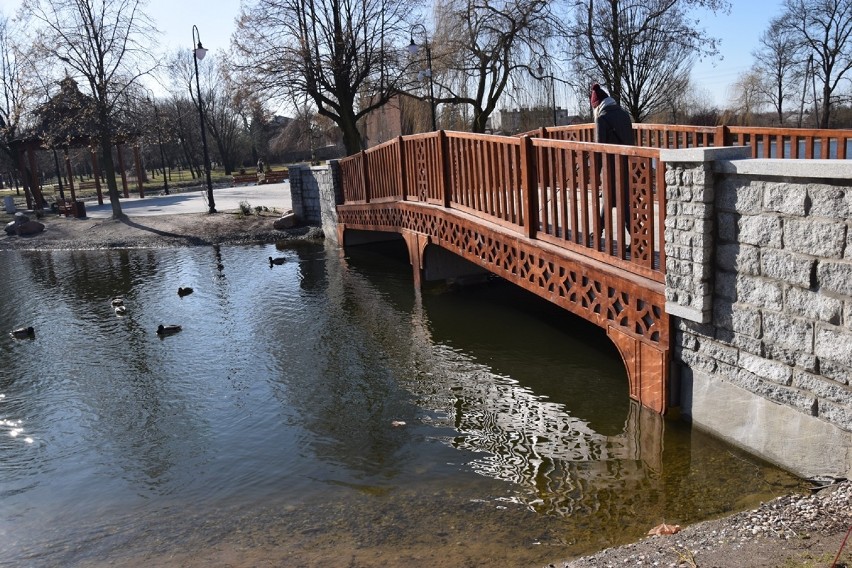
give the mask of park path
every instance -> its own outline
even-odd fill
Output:
[[[218,212],[238,210],[241,202],[246,201],[252,208],[262,206],[282,212],[293,209],[289,182],[275,184],[242,186],[214,189],[215,206]],[[121,202],[122,212],[129,216],[142,216],[197,213],[207,212],[206,189],[199,188],[188,191],[142,198],[137,197],[123,198]],[[86,216],[90,218],[108,218],[112,216],[112,208],[107,198],[102,206],[93,201],[86,201]]]

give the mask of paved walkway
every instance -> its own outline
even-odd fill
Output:
[[[213,192],[215,207],[218,212],[234,211],[239,209],[240,202],[248,202],[251,207],[263,206],[282,212],[292,209],[292,203],[289,182],[275,184],[219,188],[214,188]],[[121,198],[122,212],[131,217],[157,215],[193,213],[203,213],[208,211],[206,200],[206,188],[200,188],[164,196]],[[112,216],[112,209],[108,196],[104,195],[104,205],[97,205],[97,201],[86,201],[86,217],[91,218],[108,218]]]

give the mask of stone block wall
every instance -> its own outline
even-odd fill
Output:
[[[681,377],[681,407],[694,423],[803,476],[852,474],[852,235],[852,164],[814,160],[728,160],[724,154],[705,150],[665,151],[660,158],[666,162],[667,227],[666,232],[667,310],[674,318],[674,374]]]
[[[339,166],[335,160],[324,166],[311,166],[299,165],[289,166],[289,177],[293,208],[294,213],[299,220],[307,224],[322,226],[327,239],[333,238],[336,233],[336,213],[335,204],[342,201]]]

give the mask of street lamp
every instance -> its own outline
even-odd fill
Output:
[[[207,144],[205,122],[199,75],[198,62],[204,58],[208,50],[203,48],[197,26],[193,25],[193,45],[198,45],[194,50],[194,61],[196,80],[196,87],[198,98],[198,103],[203,151],[206,178],[207,188],[207,200],[209,208],[209,213],[216,213],[212,184],[211,173],[211,166]]]
[[[425,27],[421,24],[414,24],[422,28],[424,36],[424,47],[426,54],[427,66],[427,70],[419,72],[419,79],[423,76],[428,76],[429,80],[430,108],[431,114],[432,131],[437,131],[436,120],[436,114],[434,92],[434,87],[432,63],[431,51],[428,39],[428,33]],[[411,31],[410,42],[408,49],[410,55],[416,55],[419,50],[419,46],[414,42],[413,35],[413,27]]]
[[[555,95],[555,78],[552,73],[546,76],[544,74],[544,69],[541,62],[538,67],[539,78],[543,80],[545,78],[549,78],[551,83],[551,94],[553,125],[554,127],[557,126],[557,113]]]
[[[158,110],[155,100],[148,96],[148,102],[152,104],[156,123],[158,142],[161,158],[161,167],[163,178],[163,189],[165,194],[169,195],[168,178],[166,171],[166,165],[161,132],[160,121]]]

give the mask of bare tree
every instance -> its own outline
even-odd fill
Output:
[[[754,68],[742,74],[741,74],[733,86],[733,90],[732,102],[738,115],[740,125],[752,125],[754,115],[761,110],[766,101],[765,96],[766,89],[765,76]]]
[[[496,108],[513,77],[529,76],[540,55],[547,52],[547,42],[553,34],[554,18],[548,0],[447,0],[437,8],[436,19],[438,23],[435,35],[439,46],[433,54],[435,80],[442,94],[436,97],[436,102],[470,106],[472,112],[470,129],[475,132],[484,132],[487,121]]]
[[[272,98],[292,105],[308,96],[319,114],[332,120],[340,128],[347,153],[353,153],[361,150],[362,142],[357,120],[382,105],[399,92],[404,69],[402,43],[407,36],[404,20],[410,9],[410,3],[405,0],[256,0],[244,4],[233,44],[239,57],[235,62],[242,82],[248,82]]]
[[[31,102],[32,92],[28,85],[22,69],[22,57],[17,46],[12,39],[14,34],[11,28],[11,22],[0,12],[0,92],[0,138],[0,149],[6,157],[10,171],[17,168],[18,162],[17,148],[11,144],[17,137],[28,106]]]
[[[795,97],[803,80],[803,66],[801,44],[797,42],[791,30],[787,27],[782,19],[775,18],[771,21],[768,29],[761,34],[759,47],[753,54],[755,61],[754,71],[762,76],[761,84],[765,98],[774,108],[778,124],[783,125],[785,121],[785,104]]]
[[[45,57],[61,61],[69,72],[80,78],[87,88],[87,94],[93,102],[103,166],[106,173],[113,218],[124,218],[120,204],[111,149],[116,136],[116,123],[114,114],[123,101],[125,91],[141,76],[149,72],[155,65],[150,54],[150,38],[155,30],[142,10],[142,0],[23,0],[21,13],[34,24],[33,31],[38,51]]]
[[[815,76],[821,83],[821,104],[819,124],[820,128],[828,128],[837,89],[842,80],[848,77],[852,64],[852,0],[784,0],[784,14],[779,18],[790,33],[796,43],[802,45],[813,58]]]
[[[574,24],[570,34],[573,39],[570,48],[576,76],[586,78],[584,88],[586,93],[593,82],[599,82],[608,88],[611,95],[627,109],[636,121],[643,121],[648,115],[666,108],[666,98],[686,89],[690,70],[696,56],[712,56],[716,54],[718,40],[707,36],[699,26],[700,22],[689,17],[691,10],[700,7],[716,12],[727,12],[730,4],[724,0],[647,0],[640,2],[629,0],[583,0],[577,2]]]

